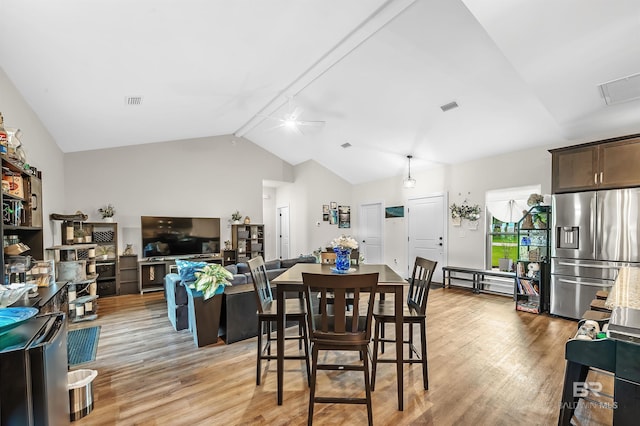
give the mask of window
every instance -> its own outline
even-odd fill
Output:
[[[487,191],[486,195],[487,229],[485,265],[487,269],[498,269],[511,271],[518,257],[518,245],[516,229],[516,224],[528,209],[526,201],[531,193],[540,193],[541,189],[540,185],[529,186]]]

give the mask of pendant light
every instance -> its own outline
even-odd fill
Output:
[[[403,184],[404,188],[414,188],[416,184],[416,180],[412,178],[411,179],[410,167],[412,155],[407,155],[408,163],[408,176],[405,180],[404,178]]]

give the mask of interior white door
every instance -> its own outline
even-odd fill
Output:
[[[445,204],[444,195],[430,196],[412,199],[408,199],[408,264],[407,269],[409,275],[412,271],[413,265],[417,256],[418,256],[439,262],[433,277],[434,282],[443,283],[441,266],[445,266],[446,256],[445,213]]]
[[[359,246],[360,254],[365,257],[364,263],[375,264],[379,264],[384,263],[383,248],[383,207],[382,203],[360,204],[360,237]]]
[[[289,228],[289,206],[281,207],[277,208],[278,228],[278,255],[280,259],[290,259],[289,249],[290,245]]]

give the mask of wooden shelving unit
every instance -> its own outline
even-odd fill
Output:
[[[237,251],[237,263],[246,262],[250,259],[259,256],[265,257],[264,246],[264,225],[260,224],[232,224],[232,248]]]

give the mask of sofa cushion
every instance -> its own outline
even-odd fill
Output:
[[[250,273],[250,269],[247,263],[239,263],[237,264],[238,274],[241,274]]]
[[[274,259],[276,260],[272,260],[265,262],[265,269],[267,270],[280,269],[281,267],[281,261],[278,259]]]
[[[245,274],[234,274],[232,280],[228,281],[234,286],[241,284],[247,284],[247,278]],[[225,289],[229,288],[231,287],[225,287]]]
[[[195,281],[195,272],[200,270],[208,264],[205,262],[196,262],[177,259],[176,262],[178,273],[182,281],[187,282]]]
[[[232,264],[224,267],[224,268],[230,272],[235,275],[238,274],[238,269],[236,264]]]

